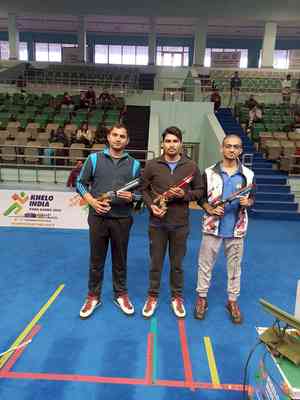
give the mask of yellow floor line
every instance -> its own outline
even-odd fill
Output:
[[[57,297],[63,289],[65,285],[61,284],[56,290],[53,294],[36,315],[14,342],[11,346],[10,349],[13,347],[19,346],[21,343],[26,337],[41,318]],[[9,353],[0,358],[0,368],[3,368],[2,367],[11,356],[14,353]]]
[[[211,378],[213,385],[218,386],[220,385],[220,382],[218,373],[215,359],[213,351],[211,342],[210,337],[204,337],[204,343],[207,355]]]

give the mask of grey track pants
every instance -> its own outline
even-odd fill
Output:
[[[214,266],[222,243],[224,243],[224,250],[227,261],[227,291],[229,300],[234,301],[236,300],[240,293],[241,262],[243,254],[243,248],[244,240],[241,238],[224,238],[212,235],[204,234],[203,235],[198,257],[198,269],[197,292],[202,297],[206,297],[211,282],[212,272]]]

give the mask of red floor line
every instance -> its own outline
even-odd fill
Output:
[[[152,384],[153,380],[152,378],[153,374],[153,341],[154,337],[153,333],[149,333],[148,335],[147,346],[146,366],[145,383],[149,385]]]
[[[7,372],[10,371],[16,362],[20,357],[23,353],[29,344],[28,345],[23,347],[18,350],[15,350],[12,355],[4,365],[0,371],[0,376],[3,371]],[[29,333],[25,338],[20,344],[27,341],[31,339],[40,331],[41,327],[40,325],[35,325]]]
[[[126,378],[114,377],[107,377],[83,375],[64,374],[42,373],[24,373],[8,371],[3,371],[0,378],[15,379],[29,379],[36,380],[59,381],[85,382],[94,383],[122,384],[131,385],[147,385],[145,379]],[[228,391],[243,391],[243,385],[237,384],[223,384],[216,386],[211,383],[195,382],[193,382],[193,387],[199,389],[219,390]],[[150,386],[182,388],[191,388],[187,386],[186,381],[166,380],[158,380]],[[252,386],[246,386],[246,390],[252,390]]]
[[[65,381],[80,382],[103,383],[121,384],[144,385],[145,383],[145,379],[128,378],[116,377],[106,377],[85,375],[67,374],[43,373],[22,373],[7,371],[9,372],[4,372],[0,376],[0,378],[17,379],[47,380],[52,381]]]
[[[194,388],[201,389],[215,390],[228,391],[243,391],[243,385],[239,384],[223,384],[217,385],[217,386],[211,383],[199,382],[193,381],[193,384]],[[179,387],[183,388],[187,386],[185,381],[163,380],[157,380],[154,384],[158,386],[171,387]],[[246,390],[252,390],[252,386],[246,386]]]
[[[181,347],[183,359],[185,378],[185,382],[186,386],[190,388],[192,390],[194,390],[194,385],[193,378],[192,369],[189,352],[188,347],[186,334],[185,323],[183,319],[179,319],[178,321],[180,338],[181,343]]]

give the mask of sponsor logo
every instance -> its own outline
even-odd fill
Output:
[[[28,195],[24,192],[20,192],[19,194],[15,193],[11,196],[11,197],[13,201],[9,206],[4,212],[3,214],[4,216],[8,216],[12,214],[16,215],[20,213],[22,210],[24,205],[28,200],[29,199]]]

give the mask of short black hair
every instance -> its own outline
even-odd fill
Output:
[[[129,138],[128,128],[122,123],[118,123],[114,124],[108,131],[107,134],[110,134],[114,128],[118,129],[122,129],[126,130],[127,135]]]
[[[226,140],[231,137],[235,137],[239,139],[241,143],[242,146],[242,140],[240,136],[240,135],[234,133],[230,133],[226,135],[225,134],[225,138],[224,136],[222,143],[222,146],[224,146]]]
[[[182,132],[179,128],[175,126],[171,126],[171,127],[166,128],[162,134],[162,140],[164,141],[167,134],[170,134],[176,136],[182,143]]]

